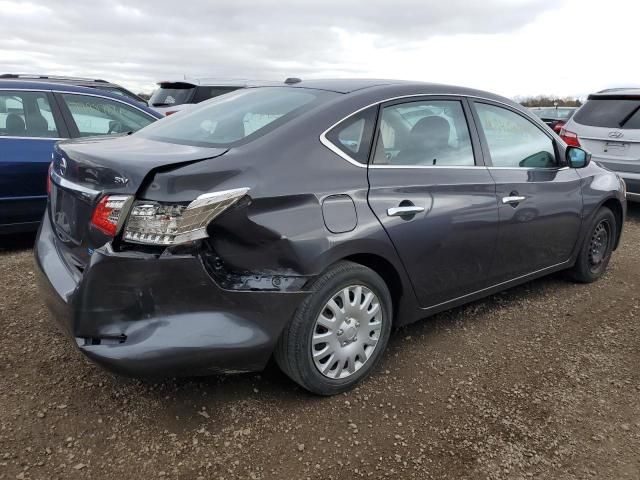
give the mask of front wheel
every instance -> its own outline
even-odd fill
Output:
[[[602,206],[596,214],[591,226],[584,241],[575,264],[569,272],[572,278],[576,281],[583,283],[590,283],[595,281],[601,277],[605,272],[609,262],[615,244],[617,233],[617,229],[616,218],[610,209]]]
[[[306,389],[319,395],[334,395],[350,389],[374,370],[384,351],[390,334],[392,319],[392,301],[387,287],[382,278],[369,268],[350,262],[340,262],[332,267],[318,278],[310,288],[315,292],[302,303],[282,335],[275,352],[275,359],[282,370],[292,379]]]

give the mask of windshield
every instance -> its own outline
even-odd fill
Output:
[[[295,88],[277,87],[263,87],[238,90],[228,94],[214,98],[178,115],[166,118],[136,133],[147,138],[172,143],[212,147],[227,147],[250,138],[256,138],[281,125],[300,114],[310,110],[319,104],[338,95],[333,92]]]
[[[640,99],[613,98],[609,99],[599,98],[601,99],[589,99],[582,108],[578,111],[574,117],[575,122],[585,125],[600,127],[615,128],[636,129],[640,128]]]
[[[188,83],[177,83],[164,83],[160,84],[159,88],[154,91],[150,98],[149,104],[156,107],[180,105],[180,104],[189,103],[195,90],[195,86]]]

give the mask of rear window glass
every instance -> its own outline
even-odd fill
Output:
[[[150,105],[156,107],[180,105],[180,104],[189,103],[195,90],[195,86],[190,84],[182,83],[168,83],[166,84],[161,84],[158,89],[155,90],[151,96],[149,102]]]
[[[289,121],[293,118],[338,95],[333,92],[295,88],[277,87],[242,89],[214,99],[175,116],[168,117],[140,131],[140,135],[156,140],[181,144],[216,147],[226,147],[258,137]]]
[[[348,118],[336,126],[326,135],[332,144],[352,159],[360,163],[366,164],[368,160],[371,145],[376,121],[377,107],[371,107]]]
[[[590,126],[612,128],[620,128],[635,129],[640,128],[640,117],[638,113],[640,110],[640,99],[621,99],[589,99],[582,108],[575,114],[574,119],[577,123]]]

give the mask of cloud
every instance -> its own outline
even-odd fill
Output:
[[[0,49],[0,71],[67,74],[106,78],[138,90],[149,90],[157,80],[188,75],[276,79],[292,76],[364,76],[381,70],[379,61],[396,52],[403,54],[414,50],[432,39],[449,36],[509,34],[535,21],[538,16],[557,7],[556,0],[488,0],[472,3],[467,0],[367,1],[328,0],[316,2],[286,0],[217,2],[194,0],[180,2],[163,0],[135,0],[115,2],[80,2],[76,0],[35,0],[30,2],[0,1],[0,30],[4,33]],[[429,58],[415,58],[417,64],[428,64]],[[392,70],[384,77],[397,77]]]

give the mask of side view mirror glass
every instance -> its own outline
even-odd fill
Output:
[[[581,148],[569,146],[566,151],[566,158],[568,165],[572,168],[583,168],[587,166],[590,162],[591,158],[591,154]]]

